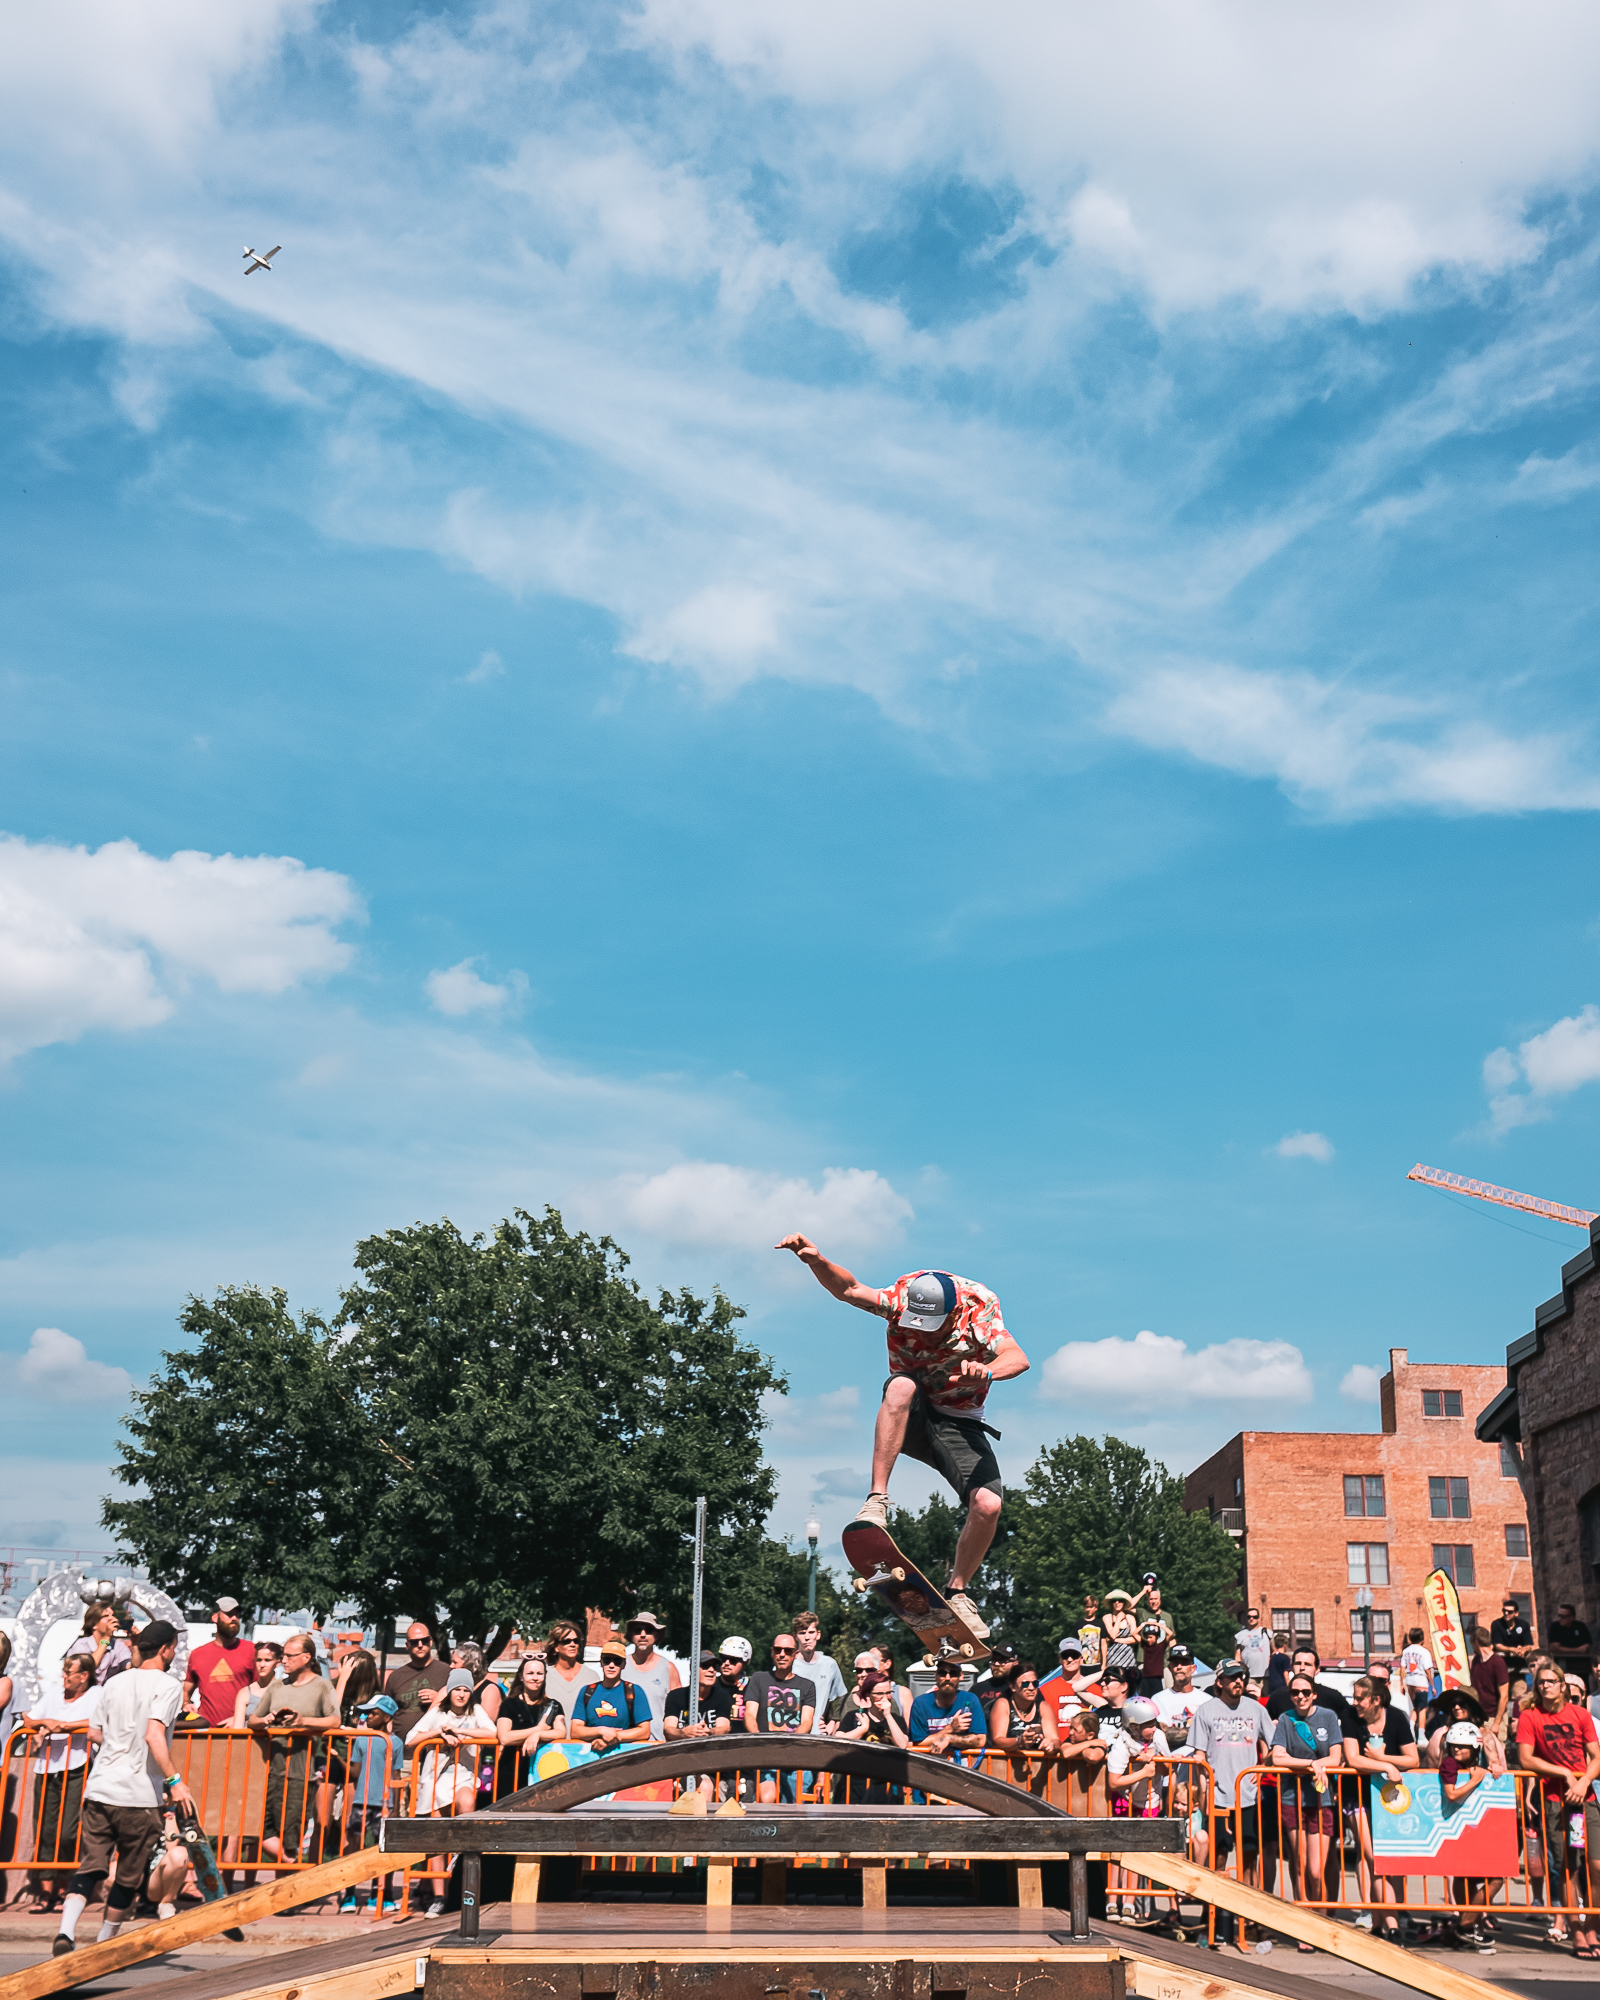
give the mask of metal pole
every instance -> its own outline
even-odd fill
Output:
[[[702,1648],[702,1614],[707,1505],[706,1496],[699,1496],[696,1502],[693,1554],[692,1607],[690,1653],[688,1664],[688,1723],[691,1728],[700,1722],[699,1699],[699,1659]]]
[[[1371,1622],[1372,1616],[1370,1608],[1363,1608],[1363,1663],[1364,1673],[1370,1677],[1371,1643]]]

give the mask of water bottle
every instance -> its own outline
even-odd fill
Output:
[[[1584,1852],[1586,1845],[1584,1810],[1580,1807],[1569,1814],[1567,1835],[1569,1851]]]

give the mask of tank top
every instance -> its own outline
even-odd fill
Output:
[[[666,1698],[671,1689],[672,1663],[657,1652],[650,1665],[642,1669],[635,1664],[631,1654],[624,1664],[622,1678],[642,1688],[649,1697],[651,1709],[651,1741],[663,1741]]]

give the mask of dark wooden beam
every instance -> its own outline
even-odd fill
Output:
[[[736,1857],[835,1854],[881,1857],[952,1855],[962,1858],[1057,1859],[1106,1850],[1168,1854],[1184,1851],[1184,1825],[1177,1819],[1074,1818],[1061,1814],[1047,1821],[923,1816],[914,1812],[878,1815],[839,1814],[765,1815],[755,1807],[739,1818],[674,1816],[617,1810],[532,1815],[485,1811],[450,1820],[390,1818],[383,1826],[383,1844],[408,1851],[445,1844],[454,1852],[548,1855],[686,1854]]]

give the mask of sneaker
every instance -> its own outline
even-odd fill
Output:
[[[1372,1913],[1363,1910],[1354,1918],[1354,1927],[1370,1934],[1374,1929]]]
[[[72,1952],[76,1949],[74,1939],[63,1933],[59,1933],[55,1938],[52,1945],[52,1956],[59,1957]]]
[[[1489,1955],[1495,1953],[1496,1947],[1484,1930],[1481,1924],[1475,1924],[1463,1933],[1464,1941],[1468,1943],[1480,1954]]]
[[[991,1629],[981,1618],[976,1607],[965,1591],[947,1589],[945,1594],[948,1605],[978,1639],[988,1638]]]
[[[855,1520],[869,1522],[887,1530],[888,1504],[888,1497],[886,1493],[873,1492],[869,1495],[856,1516]]]
[[[360,1907],[353,1893],[347,1893],[339,1905],[339,1914],[353,1914]]]
[[[445,1914],[445,1904],[443,1898],[436,1898],[430,1904],[426,1913],[428,1917],[434,1918]]]

